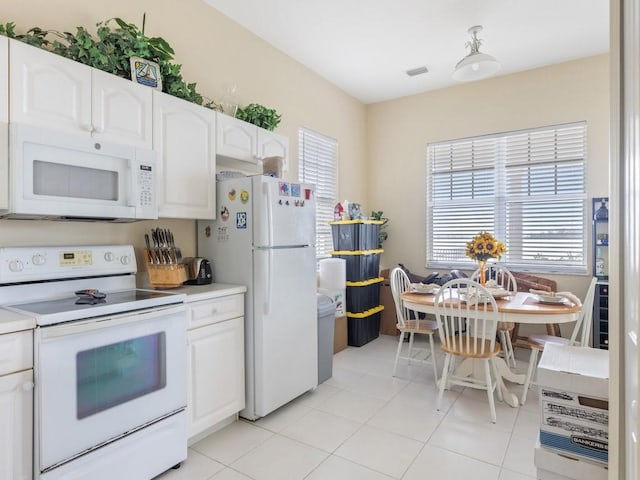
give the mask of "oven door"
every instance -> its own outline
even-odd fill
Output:
[[[186,308],[182,305],[147,310],[48,327],[38,328],[35,335],[36,423],[37,455],[40,471],[44,471],[154,421],[183,409],[186,405]]]

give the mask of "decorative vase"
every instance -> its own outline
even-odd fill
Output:
[[[479,283],[483,286],[485,285],[486,281],[486,269],[487,261],[485,260],[478,260],[479,270]]]

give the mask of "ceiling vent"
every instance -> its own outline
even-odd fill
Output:
[[[426,66],[422,66],[420,67],[414,68],[406,71],[406,74],[411,77],[423,74],[428,72],[428,70]]]

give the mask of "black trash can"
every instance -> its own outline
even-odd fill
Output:
[[[318,336],[318,384],[321,384],[332,376],[333,353],[334,337],[335,314],[336,306],[332,299],[328,296],[317,293],[317,314]]]

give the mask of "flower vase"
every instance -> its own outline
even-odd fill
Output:
[[[486,280],[486,267],[487,263],[486,260],[478,260],[479,270],[479,283],[483,286],[485,286]]]

